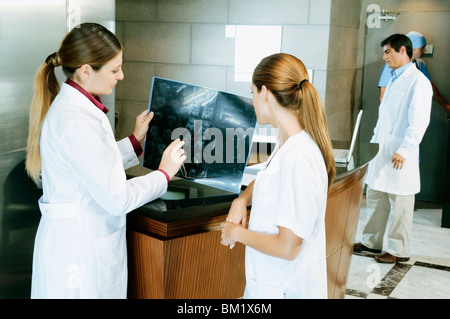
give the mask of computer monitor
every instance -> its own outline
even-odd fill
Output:
[[[179,138],[185,141],[184,148],[187,158],[184,164],[176,176],[198,183],[234,193],[240,193],[242,179],[252,145],[253,136],[257,121],[251,98],[240,96],[214,89],[157,77],[152,79],[148,111],[154,111],[154,117],[150,123],[145,142],[143,160],[143,166],[153,170],[158,169],[164,149],[175,139]]]

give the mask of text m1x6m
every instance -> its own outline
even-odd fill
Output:
[[[271,313],[271,304],[259,304],[243,303],[240,303],[236,304],[222,304],[222,309],[221,313],[224,314],[250,314]]]

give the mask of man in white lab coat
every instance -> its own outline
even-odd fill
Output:
[[[385,39],[381,44],[384,53],[383,58],[389,67],[393,69],[392,74],[379,108],[379,116],[371,142],[380,144],[379,153],[369,164],[366,182],[367,186],[367,197],[368,221],[363,231],[362,242],[355,244],[354,251],[359,252],[364,251],[381,252],[383,248],[383,239],[391,207],[394,213],[394,217],[388,233],[388,245],[385,253],[374,258],[379,262],[390,263],[401,261],[408,261],[410,257],[409,243],[414,207],[415,194],[420,192],[419,151],[419,145],[430,121],[430,115],[433,91],[429,80],[411,63],[412,49],[412,42],[407,36],[400,34],[395,34]]]
[[[427,43],[425,37],[420,33],[416,31],[410,31],[407,35],[410,39],[412,43],[413,47],[413,54],[411,60],[422,73],[428,78],[431,83],[433,91],[433,97],[438,103],[442,105],[447,112],[450,113],[450,105],[444,98],[441,94],[436,85],[432,80],[425,62],[421,59],[426,52],[426,45]],[[385,64],[382,68],[378,84],[380,91],[380,101],[381,101],[391,76],[392,69],[391,69]]]

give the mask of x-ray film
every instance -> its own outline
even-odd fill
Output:
[[[185,140],[184,150],[187,157],[177,176],[198,183],[236,193],[240,192],[242,179],[252,145],[252,140],[257,121],[251,98],[241,96],[201,86],[155,77],[152,81],[148,111],[154,111],[154,117],[151,122],[146,138],[144,149],[143,166],[154,170],[158,169],[163,152],[170,143],[177,138]]]

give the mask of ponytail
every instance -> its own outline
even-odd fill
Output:
[[[328,133],[326,116],[322,101],[315,87],[311,83],[307,82],[302,84],[301,89],[303,97],[302,100],[302,108],[301,106],[298,113],[299,121],[307,133],[311,136],[318,146],[321,151],[325,164],[328,176],[328,188],[329,190],[336,174],[336,169],[335,162],[332,150],[332,143]]]
[[[38,70],[34,80],[34,93],[30,109],[29,130],[27,145],[26,168],[28,174],[35,183],[39,185],[40,183],[41,164],[40,145],[40,135],[42,124],[52,102],[58,93],[60,88],[54,71],[54,68],[60,65],[61,61],[56,53],[54,53],[48,57],[47,56],[46,62],[42,64]]]
[[[279,53],[267,57],[262,60],[255,69],[253,74],[252,81],[255,86],[260,90],[264,84],[273,94],[281,106],[297,111],[299,123],[312,138],[318,146],[324,159],[328,177],[328,188],[329,190],[336,174],[336,167],[332,151],[332,145],[328,131],[325,110],[321,99],[316,89],[308,80],[308,74],[306,68],[302,62],[294,56],[283,53]]]

